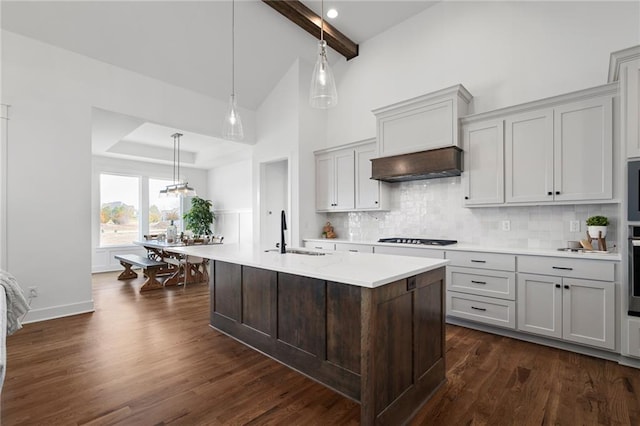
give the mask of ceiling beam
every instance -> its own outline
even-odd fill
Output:
[[[298,0],[263,0],[263,2],[270,6],[291,21],[319,40],[321,32],[321,17],[319,16]],[[323,26],[324,30],[324,38],[329,46],[336,51],[341,54],[348,60],[358,56],[358,45],[325,21]]]

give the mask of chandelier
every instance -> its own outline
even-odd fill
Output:
[[[173,139],[173,184],[167,185],[164,189],[160,190],[160,197],[176,197],[197,196],[196,191],[192,188],[188,186],[188,182],[184,182],[180,181],[180,137],[184,135],[180,133],[176,133],[171,136]]]

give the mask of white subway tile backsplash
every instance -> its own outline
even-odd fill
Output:
[[[327,215],[340,238],[356,240],[376,240],[383,237],[404,236],[455,239],[462,243],[512,248],[557,248],[566,246],[566,241],[584,239],[586,232],[585,218],[594,215],[603,215],[609,218],[608,242],[610,247],[615,244],[620,208],[619,204],[586,204],[580,205],[466,208],[462,206],[462,186],[460,177],[396,183],[392,185],[390,202],[391,210],[384,212],[367,212],[333,213]],[[569,232],[570,220],[579,220],[581,232]],[[510,221],[511,231],[502,231],[502,223],[505,219]]]

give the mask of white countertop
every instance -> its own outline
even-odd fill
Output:
[[[232,244],[200,245],[167,248],[172,252],[179,253],[287,273],[371,288],[381,286],[414,275],[445,266],[449,260],[377,254],[321,251],[325,255],[315,256],[288,253],[284,254],[271,251],[267,252],[254,246]],[[299,248],[305,251],[318,251],[305,248]]]
[[[621,257],[620,253],[614,252],[602,253],[604,252],[568,252],[551,249],[513,248],[482,246],[460,243],[442,246],[417,245],[397,243],[383,243],[375,241],[352,241],[344,239],[335,239],[305,238],[303,241],[356,244],[379,246],[398,247],[402,247],[429,250],[452,251],[470,251],[490,253],[499,253],[519,255],[531,255],[553,257],[562,257],[574,259],[585,259],[615,261],[621,261]]]

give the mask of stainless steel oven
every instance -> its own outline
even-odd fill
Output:
[[[640,317],[640,226],[631,226],[629,230],[629,300],[628,311],[629,315],[638,316]]]

